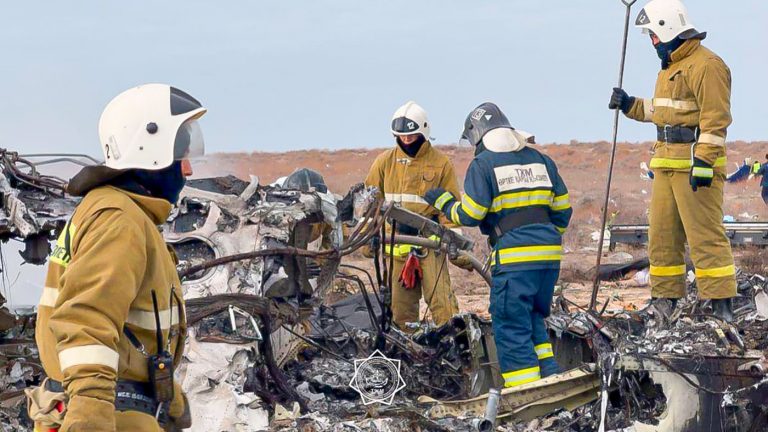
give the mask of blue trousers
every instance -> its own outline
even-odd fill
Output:
[[[544,320],[549,315],[555,285],[559,276],[559,269],[545,269],[543,270],[527,270],[506,272],[494,275],[491,291],[490,310],[500,369],[505,380],[505,387],[511,387],[527,383],[560,372],[559,368],[554,358]]]
[[[764,203],[768,204],[768,186],[762,186],[761,193],[762,198],[764,202]]]

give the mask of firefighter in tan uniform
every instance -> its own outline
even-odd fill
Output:
[[[657,140],[654,146],[650,167],[655,173],[651,200],[649,240],[650,273],[653,297],[677,300],[685,295],[685,241],[689,244],[700,298],[711,299],[714,313],[727,320],[732,319],[732,298],[736,295],[735,268],[730,244],[724,229],[722,209],[726,159],[726,131],[732,120],[730,109],[731,77],[730,70],[721,58],[700,44],[707,34],[697,31],[689,19],[685,6],[678,0],[651,0],[637,16],[636,25],[649,34],[662,63],[653,99],[630,98],[622,89],[615,88],[609,106],[613,109],[620,108],[629,118],[657,125]]]
[[[173,430],[189,426],[189,413],[180,386],[169,379],[181,359],[186,329],[183,298],[174,258],[157,227],[166,221],[190,171],[187,157],[202,154],[202,137],[196,120],[207,111],[193,97],[169,85],[149,84],[128,90],[111,101],[101,116],[98,130],[106,164],[84,168],[68,184],[69,193],[83,198],[59,238],[51,256],[45,287],[39,306],[36,334],[42,364],[48,377],[44,385],[28,393],[29,413],[36,422],[36,430],[83,431],[146,431]]]
[[[396,141],[396,147],[379,155],[373,164],[365,181],[365,185],[377,187],[386,201],[394,202],[406,209],[448,225],[455,226],[425,201],[421,198],[428,190],[440,187],[459,196],[458,184],[453,166],[448,157],[433,147],[429,140],[430,127],[424,109],[412,101],[399,108],[393,116],[391,129]],[[437,326],[444,324],[459,311],[457,300],[452,290],[445,254],[403,244],[384,249],[394,257],[394,282],[392,289],[392,303],[393,321],[402,329],[407,329],[406,323],[419,322],[419,302],[422,294]],[[406,235],[419,235],[414,228],[397,224],[397,232]],[[471,270],[471,265],[463,256],[452,260],[454,265]]]

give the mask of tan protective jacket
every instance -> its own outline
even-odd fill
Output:
[[[654,99],[636,99],[627,116],[638,121],[653,122],[657,127],[674,126],[698,127],[701,132],[695,147],[695,157],[713,165],[720,172],[725,172],[726,158],[725,141],[728,127],[732,121],[730,108],[731,74],[729,69],[722,59],[710,50],[702,46],[700,40],[694,39],[685,42],[671,54],[671,65],[658,73]],[[650,168],[662,170],[687,171],[691,168],[691,144],[673,144],[662,142],[655,142]]]
[[[427,217],[439,216],[440,223],[451,226],[455,226],[439,212],[422,198],[429,189],[441,187],[453,194],[456,199],[460,199],[459,189],[454,167],[448,157],[433,147],[430,142],[426,141],[422,145],[415,158],[411,158],[398,146],[379,155],[374,162],[365,181],[365,185],[377,187],[386,201],[391,201],[399,204],[404,208]]]
[[[114,430],[114,415],[115,383],[118,378],[145,382],[149,380],[146,358],[128,340],[122,332],[126,325],[143,344],[149,354],[156,353],[155,323],[151,290],[156,291],[164,340],[171,339],[169,351],[174,355],[175,366],[181,359],[186,326],[182,295],[174,259],[157,227],[168,218],[172,206],[165,200],[142,196],[109,186],[104,186],[90,191],[81,202],[59,238],[51,256],[45,287],[39,306],[36,334],[42,365],[50,378],[62,382],[69,398],[65,424],[72,424],[71,430]],[[183,409],[182,392],[177,384],[170,414],[177,418]]]

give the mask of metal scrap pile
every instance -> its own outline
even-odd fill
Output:
[[[707,301],[697,301],[695,280],[689,284],[688,296],[674,305],[668,300],[655,301],[640,311],[621,311],[599,320],[586,311],[569,311],[566,301],[556,300],[557,309],[547,321],[557,340],[556,349],[561,364],[571,364],[591,355],[600,364],[605,398],[584,406],[573,412],[576,419],[573,430],[596,430],[603,420],[607,429],[647,431],[679,430],[684,431],[711,430],[756,431],[768,422],[768,392],[764,351],[767,347],[765,333],[768,328],[768,297],[764,291],[767,286],[765,277],[739,272],[737,276],[739,295],[735,302],[735,320],[730,324],[712,315]]]

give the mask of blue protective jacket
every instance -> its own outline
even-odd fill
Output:
[[[768,187],[768,176],[766,172],[767,171],[768,163],[766,164],[762,164],[755,174],[757,175],[761,175],[762,176],[761,183],[761,187],[766,188],[764,187]]]
[[[465,226],[479,226],[482,234],[491,235],[498,222],[506,215],[532,207],[542,207],[548,210],[550,222],[524,225],[506,232],[493,245],[494,255],[492,262],[494,274],[509,271],[559,268],[562,255],[562,235],[568,226],[572,213],[567,187],[560,176],[553,160],[531,147],[526,147],[516,152],[494,152],[486,150],[476,156],[469,166],[464,183],[464,194],[460,202],[452,201],[444,206],[442,210],[455,223]]]

